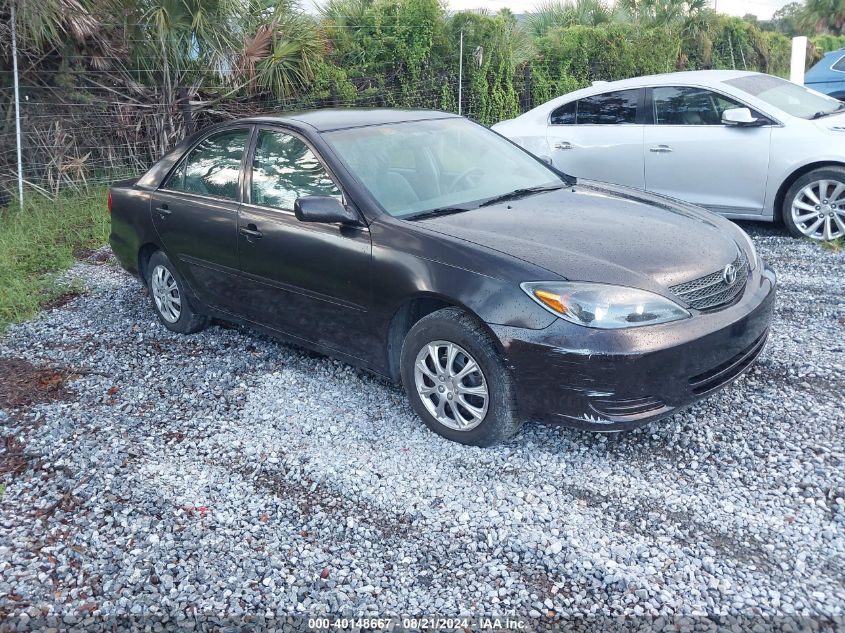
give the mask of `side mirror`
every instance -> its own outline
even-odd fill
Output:
[[[745,127],[758,125],[760,120],[752,116],[750,109],[745,107],[727,108],[722,114],[722,124],[730,126],[745,126]]]
[[[296,199],[294,206],[294,212],[297,219],[304,222],[355,224],[361,224],[355,212],[344,205],[335,197],[327,196],[303,196]]]

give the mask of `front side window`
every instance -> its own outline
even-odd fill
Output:
[[[239,176],[249,129],[235,129],[212,134],[197,145],[171,175],[163,187],[167,189],[234,200],[239,200]]]
[[[340,197],[341,193],[310,148],[300,139],[289,134],[267,130],[261,130],[258,136],[253,161],[251,179],[251,203],[286,210],[293,210],[296,199],[302,196],[331,196]]]
[[[705,89],[693,87],[677,87],[668,86],[654,88],[652,92],[653,97],[654,123],[660,125],[720,125],[722,121],[722,113],[728,109],[745,106],[720,94]]]
[[[587,124],[605,125],[622,124],[632,124],[637,122],[637,106],[640,89],[618,91],[582,98],[577,103],[576,123],[580,125]]]
[[[518,190],[539,187],[563,187],[564,183],[558,174],[530,155],[486,128],[461,118],[446,118],[369,126],[326,132],[323,136],[357,181],[365,186],[387,213],[395,217],[408,217],[438,209],[455,208],[473,208],[488,199]]]

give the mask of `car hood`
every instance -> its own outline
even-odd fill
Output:
[[[725,219],[693,206],[628,188],[580,181],[578,185],[456,214],[419,221],[428,228],[521,259],[566,279],[626,285],[665,294],[668,287],[715,272],[734,261],[740,250],[737,240],[738,230]]]

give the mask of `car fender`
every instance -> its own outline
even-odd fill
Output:
[[[818,121],[796,121],[792,126],[775,128],[773,130],[764,216],[771,218],[778,218],[780,213],[779,205],[780,201],[779,197],[785,190],[785,185],[793,180],[795,174],[802,173],[817,166],[830,165],[845,165],[845,132],[837,132],[830,130],[837,124],[837,119],[842,119],[842,125],[845,126],[845,117],[819,119]]]
[[[518,285],[523,281],[547,279],[552,275],[548,271],[524,261],[463,240],[427,230],[421,223],[406,227],[401,225],[411,223],[393,219],[390,231],[384,231],[383,220],[370,225],[373,247],[373,271],[386,271],[373,278],[374,306],[386,321],[410,298],[429,297],[463,308],[486,323],[542,330],[556,318],[538,306]]]

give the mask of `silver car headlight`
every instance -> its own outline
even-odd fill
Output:
[[[749,235],[745,231],[738,227],[736,227],[737,229],[744,239],[747,246],[747,250],[749,266],[752,271],[756,269],[758,261],[756,249],[754,244]]]
[[[688,318],[691,314],[669,299],[651,292],[622,286],[587,282],[525,282],[520,286],[531,298],[544,308],[557,316],[575,324],[600,329],[617,329],[658,324]]]

